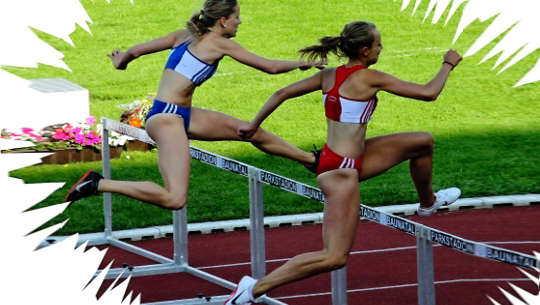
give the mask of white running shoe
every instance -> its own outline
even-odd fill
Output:
[[[427,208],[422,208],[419,204],[417,211],[418,215],[423,217],[430,216],[434,212],[440,207],[449,205],[455,202],[459,198],[461,194],[461,189],[454,187],[446,189],[440,190],[435,194],[436,199],[434,203],[431,207]]]
[[[248,276],[244,276],[238,284],[234,291],[231,294],[224,304],[225,305],[247,305],[253,303],[252,291],[251,291],[253,287],[257,281],[253,278]]]

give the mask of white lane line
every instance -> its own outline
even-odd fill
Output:
[[[529,279],[517,278],[497,278],[493,279],[460,279],[440,281],[435,281],[435,285],[440,285],[456,283],[486,282],[517,282],[530,281]],[[416,287],[417,285],[415,282],[410,284],[406,284],[386,286],[355,289],[347,290],[347,293],[363,292],[381,290],[392,289],[405,288]],[[297,295],[277,297],[272,297],[279,300],[299,298],[313,297],[331,295],[331,292],[323,292],[319,293]]]
[[[490,244],[526,244],[540,244],[540,241],[494,241],[492,242],[485,242],[483,243]]]
[[[415,250],[417,246],[406,246],[402,247],[388,248],[368,250],[358,251],[352,251],[349,255],[356,255],[377,253],[386,252],[400,251],[411,250]],[[487,242],[481,242],[483,243],[493,245],[523,244],[540,244],[540,241],[489,241]],[[199,269],[212,269],[234,267],[251,265],[251,262],[242,262],[238,263],[206,266],[196,267]],[[290,260],[292,258],[282,258],[278,259],[265,260],[266,263],[283,262]],[[432,246],[435,247],[442,247],[438,243]]]
[[[352,251],[349,255],[371,254],[371,253],[388,252],[406,250],[416,249],[416,247],[414,246],[409,246],[405,247],[389,248],[383,249],[379,249],[359,251]],[[234,267],[238,266],[251,265],[251,262],[242,262],[240,263],[228,264],[197,267],[199,269],[210,269],[217,268]],[[283,262],[290,260],[292,258],[282,258],[278,259],[265,260],[266,263]]]

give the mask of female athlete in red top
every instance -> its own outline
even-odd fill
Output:
[[[427,101],[434,101],[442,90],[451,71],[461,60],[461,56],[453,50],[447,52],[439,71],[431,81],[424,85],[406,82],[388,74],[368,68],[376,63],[382,49],[381,36],[374,24],[366,22],[353,22],[345,26],[339,37],[323,37],[318,45],[307,47],[300,51],[311,60],[319,58],[326,62],[328,52],[348,58],[348,62],[342,67],[324,69],[313,76],[293,84],[274,93],[250,124],[238,129],[239,135],[249,138],[257,131],[261,123],[285,100],[319,90],[323,90],[327,123],[327,142],[321,154],[317,174],[317,181],[327,200],[324,210],[323,241],[325,246],[319,251],[300,254],[258,281],[245,276],[226,304],[245,304],[276,287],[320,273],[340,268],[345,265],[354,240],[358,221],[360,196],[358,182],[378,175],[404,161],[409,160],[411,175],[420,199],[419,215],[428,216],[442,205],[454,202],[460,195],[459,188],[452,188],[432,193],[432,167],[433,139],[430,134],[421,132],[401,133],[365,139],[367,124],[377,104],[376,93],[381,90],[401,96]]]

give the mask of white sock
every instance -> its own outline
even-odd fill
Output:
[[[254,296],[253,295],[252,291],[254,287],[258,281],[255,282],[249,286],[247,290],[248,290],[248,295],[250,299],[250,300],[254,302],[255,300]]]

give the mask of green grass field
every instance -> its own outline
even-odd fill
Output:
[[[435,135],[434,187],[459,186],[465,197],[540,192],[540,92],[538,83],[513,88],[514,84],[534,66],[540,54],[536,52],[502,73],[491,69],[497,58],[478,64],[496,42],[474,55],[466,58],[452,74],[442,95],[432,104],[380,93],[378,107],[368,129],[368,136],[408,131],[427,131]],[[314,43],[324,35],[337,35],[347,22],[365,19],[376,24],[382,34],[383,49],[379,62],[373,67],[410,81],[426,83],[438,72],[445,51],[451,47],[463,54],[489,24],[477,22],[468,27],[453,46],[452,41],[460,15],[459,11],[447,25],[422,22],[428,2],[423,3],[415,15],[411,16],[412,8],[400,13],[400,3],[388,0],[334,1],[281,0],[263,4],[255,0],[240,1],[242,22],[236,40],[249,50],[267,58],[296,59],[298,49]],[[65,55],[65,61],[72,72],[40,64],[37,69],[2,67],[8,71],[25,78],[62,77],[89,89],[91,96],[91,113],[97,117],[119,118],[122,110],[116,107],[155,92],[168,52],[150,55],[132,62],[126,71],[115,71],[105,54],[117,48],[126,48],[181,28],[192,13],[200,8],[202,1],[138,0],[133,5],[127,0],[82,0],[83,4],[93,22],[90,26],[92,35],[79,28],[71,35],[75,47],[44,33],[37,34]],[[242,65],[226,57],[221,63],[216,76],[198,89],[194,101],[195,106],[220,111],[249,121],[274,91],[295,81],[311,75],[316,71],[296,71],[279,75],[269,75]],[[188,204],[190,221],[205,221],[248,217],[247,179],[193,161]],[[304,150],[311,150],[312,144],[323,146],[326,132],[321,94],[315,93],[287,102],[264,123],[264,127]],[[267,155],[245,143],[194,141],[193,145],[314,185],[315,176],[291,161]],[[406,163],[401,165],[361,185],[362,203],[372,206],[418,202]],[[41,165],[13,171],[11,175],[30,183],[60,181],[67,184],[36,207],[60,203],[70,185],[87,169],[101,169],[100,161],[65,165]],[[120,196],[114,196],[114,230],[172,223],[170,212]],[[97,196],[79,201],[51,222],[71,219],[58,234],[94,232],[103,230],[102,197]],[[121,158],[112,161],[113,178],[129,180],[138,177],[161,183],[154,152],[125,152]],[[265,186],[265,215],[276,215],[320,211],[322,204]],[[332,58],[330,65],[341,64],[336,58]]]

